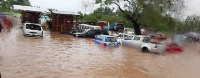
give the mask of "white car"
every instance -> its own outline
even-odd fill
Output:
[[[134,35],[134,30],[131,28],[124,28],[124,33],[130,35]]]
[[[25,36],[39,36],[43,37],[44,33],[44,31],[41,25],[40,24],[30,23],[24,23],[23,26],[23,31]]]
[[[125,45],[140,49],[142,52],[147,52],[160,53],[164,52],[165,46],[166,45],[158,43],[152,42],[151,43],[150,37],[141,35],[134,35],[130,36],[125,39],[121,41],[121,45]]]
[[[116,39],[118,43],[119,44],[120,44],[122,40],[126,39],[129,35],[123,33],[119,33],[115,35],[113,35],[117,37],[117,39]]]

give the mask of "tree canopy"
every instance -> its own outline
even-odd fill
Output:
[[[113,4],[117,5],[120,11],[123,12],[124,16],[133,23],[133,26],[137,35],[139,35],[141,34],[140,30],[141,26],[146,27],[155,27],[159,28],[163,23],[167,21],[169,23],[164,23],[169,25],[172,23],[174,23],[175,20],[171,18],[177,17],[177,14],[181,13],[181,11],[184,7],[184,0],[96,0],[96,3],[108,5],[113,5]],[[123,9],[121,5],[125,6],[124,7]],[[172,25],[171,27],[173,27]]]
[[[30,5],[29,0],[0,0],[0,11],[9,11],[12,6],[13,8],[13,5]]]

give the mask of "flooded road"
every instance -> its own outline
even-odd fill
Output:
[[[199,48],[200,44],[196,43],[189,43],[187,44],[183,53],[176,54],[172,53],[166,53],[161,55],[157,55],[148,53],[143,53],[136,49],[124,46],[114,47],[104,47],[100,45],[91,42],[86,38],[81,38],[75,37],[68,35],[62,35],[58,33],[51,33],[48,31],[45,32],[45,36],[43,38],[39,37],[27,37],[23,36],[21,29],[18,27],[14,27],[10,33],[5,33],[4,35],[0,34],[0,71],[3,78],[199,78],[200,76],[200,60],[199,62],[200,56],[200,50]]]

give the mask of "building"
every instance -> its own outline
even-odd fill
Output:
[[[49,12],[48,9],[43,9],[39,7],[25,6],[18,5],[14,5],[13,8],[15,10],[21,12],[22,16],[21,19],[23,24],[24,23],[39,23],[39,19],[41,14],[44,13],[48,13]]]
[[[39,21],[41,14],[51,14],[51,23],[48,24],[52,24],[50,28],[50,30],[52,30],[54,32],[67,32],[74,27],[77,21],[79,15],[80,14],[71,12],[63,11],[53,10],[43,9],[39,7],[25,6],[18,5],[14,5],[13,9],[17,11],[21,12],[22,16],[22,23],[40,23]]]
[[[63,11],[51,10],[52,25],[52,31],[59,32],[67,32],[71,29],[74,28],[74,27],[77,22],[76,20],[77,20],[79,15],[80,14],[71,12]]]

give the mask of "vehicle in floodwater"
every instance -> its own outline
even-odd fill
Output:
[[[23,27],[23,31],[25,36],[39,36],[43,37],[44,33],[44,31],[41,25],[40,24],[30,23],[24,23]]]
[[[130,36],[125,39],[121,41],[121,45],[124,45],[132,47],[139,49],[143,52],[147,52],[158,53],[163,53],[164,51],[165,45],[163,44],[158,43],[154,42],[151,42],[151,40],[149,36],[139,35],[132,35],[134,36]]]
[[[90,30],[84,34],[83,33],[83,37],[95,38],[96,35],[109,35],[109,33],[105,30],[93,29],[95,30]]]
[[[104,35],[99,35],[95,36],[95,38],[91,41],[93,41],[98,44],[101,44],[103,46],[112,46],[117,47],[118,45],[118,44],[114,36]]]
[[[183,47],[177,43],[175,42],[169,42],[171,43],[167,44],[166,49],[166,51],[171,52],[182,52],[183,51]]]

